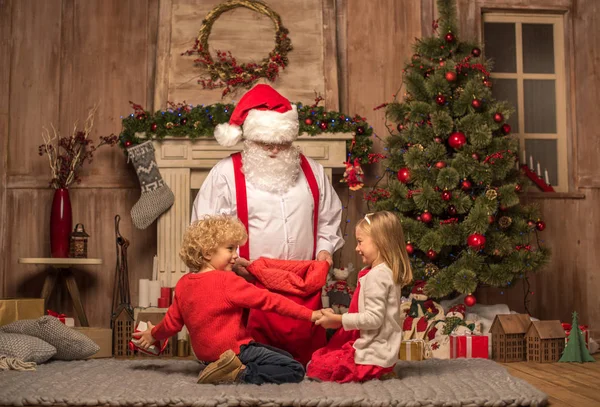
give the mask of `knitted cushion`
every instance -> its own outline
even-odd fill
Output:
[[[99,351],[100,347],[93,341],[82,333],[78,332],[62,323],[59,319],[51,316],[44,316],[36,320],[20,320],[4,326],[0,328],[0,332],[15,333],[19,333],[34,336],[47,342],[55,347],[57,352],[53,359],[68,360],[86,359]]]
[[[57,353],[56,348],[48,343],[36,337],[22,334],[0,332],[0,355],[17,358],[25,362],[34,362],[38,364],[43,363],[49,359]]]

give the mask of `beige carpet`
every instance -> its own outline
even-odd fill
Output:
[[[56,361],[38,366],[36,371],[0,371],[0,405],[12,406],[57,404],[70,406],[79,405],[144,406],[282,406],[366,406],[408,406],[412,407],[431,406],[486,406],[490,407],[511,406],[541,406],[547,404],[547,396],[522,380],[510,376],[504,368],[492,361],[480,359],[463,359],[448,361],[400,362],[396,369],[399,379],[352,384],[322,383],[307,381],[297,384],[273,385],[196,385],[199,365],[193,361],[159,359],[131,360],[95,359],[87,361]]]

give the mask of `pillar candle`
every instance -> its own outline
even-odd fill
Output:
[[[150,306],[150,297],[149,286],[150,280],[148,279],[140,279],[139,282],[139,289],[138,293],[139,293],[138,303],[139,307],[145,308]]]
[[[150,288],[149,291],[150,295],[149,299],[150,303],[151,304],[149,305],[154,307],[158,306],[158,299],[159,299],[161,295],[160,288],[160,282],[157,280],[151,280],[149,284]]]
[[[542,176],[541,171],[540,163],[538,161],[537,163],[537,173],[538,177],[541,177]]]
[[[544,171],[545,176],[545,180],[546,184],[550,185],[548,172],[546,168]]]
[[[533,172],[534,167],[533,162],[533,158],[530,154],[529,159],[530,163],[529,167]]]
[[[522,151],[522,164],[525,165],[526,165],[526,152],[524,148]]]

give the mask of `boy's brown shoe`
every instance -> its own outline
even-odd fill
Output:
[[[230,383],[235,382],[241,370],[245,368],[245,367],[235,353],[231,350],[228,350],[221,354],[218,360],[206,366],[206,367],[199,375],[197,383],[207,384]]]

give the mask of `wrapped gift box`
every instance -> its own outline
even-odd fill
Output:
[[[58,319],[64,324],[69,327],[75,327],[74,318],[67,317],[65,314],[60,314],[55,312],[51,310],[47,310],[47,315],[56,317]]]
[[[488,347],[488,336],[484,335],[470,335],[450,335],[450,359],[463,358],[489,358]]]
[[[586,325],[579,325],[580,330],[582,331],[586,346],[589,351],[589,327]],[[566,336],[565,341],[565,345],[568,341],[568,338],[572,328],[572,325],[569,323],[561,323],[562,326],[565,331]]]
[[[412,361],[420,361],[424,359],[425,344],[423,340],[413,339],[415,340],[402,341],[400,346],[399,355],[399,360]]]
[[[0,299],[0,327],[18,320],[29,319],[36,319],[44,315],[44,299],[39,298],[15,298],[11,299]]]
[[[74,329],[82,333],[92,339],[95,343],[99,345],[100,349],[97,353],[90,357],[92,358],[108,358],[112,357],[112,342],[113,334],[112,329],[107,328],[85,327],[78,327]]]

